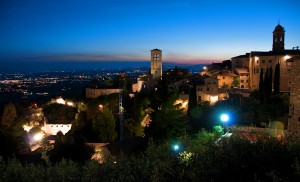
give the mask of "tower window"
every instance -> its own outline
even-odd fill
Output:
[[[274,37],[274,42],[277,42],[277,37]]]
[[[283,37],[281,35],[280,40],[281,43],[283,41]]]

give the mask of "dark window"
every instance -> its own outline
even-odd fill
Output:
[[[262,63],[265,63],[265,60],[262,60]]]
[[[207,91],[209,91],[209,87],[207,87]]]
[[[225,77],[222,78],[225,79]]]
[[[241,80],[241,83],[244,83],[244,80]]]
[[[198,96],[198,101],[201,101],[201,96]]]
[[[272,63],[272,60],[269,60],[269,63]]]

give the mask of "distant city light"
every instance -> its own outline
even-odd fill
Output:
[[[206,70],[208,68],[205,66],[204,65],[203,70]]]
[[[221,114],[220,119],[223,123],[224,121],[224,123],[229,121],[229,115],[227,114]]]

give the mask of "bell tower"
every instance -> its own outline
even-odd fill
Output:
[[[162,76],[162,51],[158,49],[155,49],[151,50],[151,74],[153,79],[161,78]]]
[[[284,47],[285,31],[284,29],[279,23],[275,28],[273,32],[273,52],[277,52],[284,51]]]

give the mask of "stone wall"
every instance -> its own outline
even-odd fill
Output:
[[[289,135],[294,135],[300,138],[300,55],[289,60],[288,61],[292,67],[291,68],[290,70],[291,74],[291,86],[290,101],[289,114],[288,125],[288,129]]]

